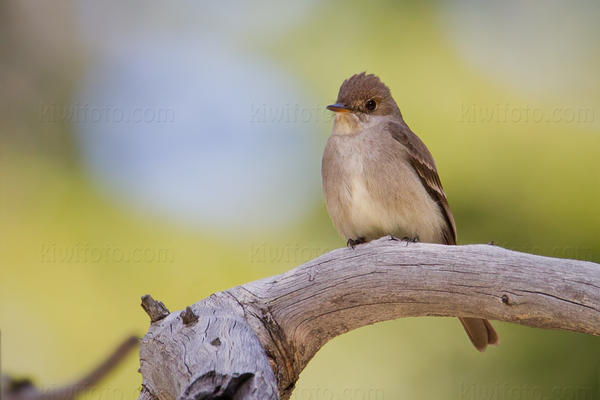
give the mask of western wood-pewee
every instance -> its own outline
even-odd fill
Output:
[[[412,132],[403,119],[401,113],[388,88],[374,75],[362,72],[347,79],[341,86],[336,103],[326,108],[335,112],[334,125],[323,155],[322,166],[323,189],[327,208],[335,227],[351,246],[387,235],[403,238],[417,239],[424,242],[456,245],[456,227],[432,155],[416,134]],[[480,351],[484,351],[488,344],[498,344],[498,336],[490,322],[484,319],[463,317],[459,318],[473,345]]]

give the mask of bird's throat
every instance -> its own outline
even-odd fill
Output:
[[[353,135],[359,133],[362,129],[361,122],[357,116],[353,113],[349,112],[342,113],[336,113],[335,115],[332,133],[334,135]]]

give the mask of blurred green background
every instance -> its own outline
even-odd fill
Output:
[[[455,217],[460,243],[489,243],[538,254],[600,262],[600,31],[598,2],[392,2],[317,1],[289,5],[267,2],[180,3],[4,0],[0,3],[0,320],[3,373],[32,377],[41,387],[57,386],[87,371],[127,334],[144,335],[149,320],[138,304],[140,296],[149,292],[174,311],[223,289],[288,270],[344,243],[331,226],[320,192],[320,156],[332,125],[324,106],[334,101],[342,80],[364,70],[378,75],[388,84],[408,123],[433,152]],[[323,348],[302,374],[292,399],[600,399],[600,339],[580,334],[536,329],[495,322],[502,344],[481,354],[473,350],[455,318],[412,318],[382,323],[345,334]],[[102,384],[84,396],[91,399],[133,399],[141,385],[137,356],[131,356]]]

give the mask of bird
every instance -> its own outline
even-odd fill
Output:
[[[457,244],[457,234],[454,218],[440,180],[433,157],[424,143],[406,124],[389,88],[375,75],[362,72],[345,80],[340,87],[336,103],[329,105],[327,109],[334,112],[333,127],[326,144],[322,160],[322,187],[327,210],[334,226],[350,247],[385,236],[429,243],[452,245]],[[483,352],[488,346],[498,344],[498,335],[489,321],[481,318],[458,317],[475,348]]]

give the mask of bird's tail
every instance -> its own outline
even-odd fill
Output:
[[[498,335],[489,321],[485,319],[473,318],[466,318],[458,318],[462,324],[472,343],[478,351],[483,352],[488,345],[497,345],[499,341]]]

